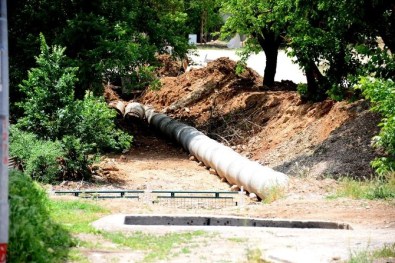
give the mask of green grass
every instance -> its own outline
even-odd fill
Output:
[[[194,238],[202,236],[208,233],[200,231],[177,233],[171,233],[159,236],[160,235],[145,234],[140,232],[136,232],[129,235],[121,233],[113,233],[94,229],[90,223],[109,213],[109,211],[93,202],[87,200],[81,201],[51,200],[50,206],[51,208],[51,215],[54,220],[65,227],[69,231],[73,234],[79,234],[83,233],[103,236],[104,239],[116,244],[136,250],[146,251],[144,261],[150,262],[155,260],[168,258],[174,248],[179,248],[181,253],[185,254],[190,253],[190,249],[186,246],[191,243]],[[78,249],[73,249],[68,258],[71,262],[76,262],[83,263],[87,262],[86,257],[79,252]],[[98,244],[79,240],[78,245],[86,249],[93,248],[97,248]]]
[[[330,199],[341,197],[348,197],[356,199],[367,199],[371,200],[378,199],[388,199],[395,198],[395,175],[393,174],[384,177],[379,177],[369,180],[362,181],[348,178],[344,178],[339,181],[339,187],[335,194],[327,197]]]
[[[83,233],[98,233],[90,224],[92,222],[109,213],[106,209],[90,201],[79,201],[51,200],[51,215],[53,219],[57,222],[61,224],[69,231],[74,234]]]
[[[85,200],[86,201],[74,200],[71,201],[67,200],[50,200],[50,210],[53,220],[60,224],[69,232],[73,234],[87,233],[96,234],[100,234],[100,232],[92,227],[90,223],[109,213],[107,210],[91,201]],[[77,247],[71,249],[68,255],[68,262],[72,262],[85,263],[89,262],[88,258],[79,251],[78,247],[91,248],[95,247],[96,245],[92,243],[80,240],[76,238]]]
[[[114,243],[124,246],[128,247],[134,250],[142,250],[147,251],[144,261],[150,262],[156,260],[163,260],[167,258],[173,248],[188,245],[194,238],[202,236],[207,233],[203,231],[193,231],[195,232],[175,233],[169,233],[161,236],[136,232],[130,235],[126,235],[122,233],[117,233],[103,232],[102,236]],[[180,249],[182,253],[189,253],[189,249],[184,247]]]
[[[151,262],[157,260],[163,260],[168,258],[174,248],[179,248],[181,253],[186,254],[190,253],[190,249],[187,245],[191,243],[193,239],[207,234],[206,232],[200,231],[177,233],[172,233],[161,235],[145,234],[141,232],[137,232],[127,235],[120,233],[115,233],[96,230],[89,224],[110,212],[109,211],[93,202],[88,200],[80,201],[51,200],[51,215],[57,222],[61,224],[69,231],[74,234],[79,234],[83,233],[99,235],[105,239],[113,243],[136,250],[146,251],[144,261]],[[74,262],[84,263],[88,261],[85,256],[78,252],[78,249],[73,249],[69,256],[69,261]],[[79,240],[78,243],[80,247],[88,248],[97,248],[97,244]]]
[[[233,237],[227,239],[229,240],[229,241],[237,243],[243,243],[247,241],[247,238]]]
[[[264,193],[265,198],[261,201],[264,202],[262,203],[269,204],[284,197],[285,195],[285,190],[283,187],[279,186],[274,186],[265,191],[265,195]]]
[[[375,261],[375,259],[386,258],[395,258],[395,243],[387,245],[386,244],[383,248],[371,251],[366,250],[357,252],[358,253],[351,253],[351,257],[347,263],[371,263]]]
[[[270,263],[262,258],[262,255],[263,257],[261,250],[257,248],[254,249],[248,249],[247,252],[247,262],[250,263]]]
[[[69,253],[67,262],[71,262],[86,263],[90,263],[89,259],[79,251],[78,250],[77,248],[73,248]]]

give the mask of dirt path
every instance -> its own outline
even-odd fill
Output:
[[[139,189],[144,190],[148,187],[152,190],[221,190],[230,191],[230,185],[221,181],[218,176],[210,174],[208,170],[194,161],[189,160],[189,155],[179,147],[151,134],[151,136],[137,138],[138,144],[129,152],[122,155],[109,156],[106,160],[102,162],[102,166],[114,170],[105,178],[108,182],[96,183],[86,183],[82,184],[70,182],[56,187],[56,189],[73,189],[77,188],[88,189]],[[218,210],[194,209],[193,213],[208,214],[224,214],[268,218],[276,218],[337,221],[351,224],[355,228],[395,228],[395,201],[354,200],[346,198],[328,198],[328,196],[333,195],[338,187],[337,181],[333,179],[316,179],[307,177],[290,177],[289,187],[282,197],[269,204],[251,201],[246,195],[245,199],[247,204],[242,210],[238,207],[228,207]],[[114,213],[187,213],[191,211],[180,208],[161,206],[153,206],[148,209],[146,205],[129,200],[120,199],[118,200],[103,200],[102,204],[111,208]]]
[[[203,229],[203,234],[176,245],[170,250],[165,258],[154,258],[153,262],[259,262],[259,258],[264,258],[272,262],[340,262],[348,257],[350,252],[380,248],[386,243],[394,243],[395,225],[395,202],[342,199],[328,199],[327,196],[333,193],[339,185],[332,179],[319,180],[307,177],[291,177],[289,188],[283,197],[269,204],[250,201],[248,197],[244,199],[246,203],[244,207],[230,206],[217,209],[209,209],[199,208],[195,209],[153,204],[127,199],[102,200],[98,202],[115,214],[200,214],[233,215],[249,217],[334,221],[348,223],[354,228],[353,232],[347,232],[328,230],[259,229],[238,228],[234,229]],[[179,147],[153,135],[143,137],[137,134],[136,145],[127,154],[110,156],[102,162],[102,167],[108,167],[110,172],[106,178],[109,182],[79,184],[70,182],[56,188],[60,189],[91,188],[102,189],[120,188],[127,189],[149,189],[194,190],[230,190],[230,185],[224,182],[194,161],[189,160],[189,156]],[[96,235],[79,235],[79,239],[90,243],[93,248],[80,247],[79,251],[91,262],[145,262],[155,250],[135,250],[115,244]],[[133,230],[161,237],[165,233],[173,233],[176,237],[182,233],[194,233],[201,228],[190,228],[160,227],[148,230],[141,228]],[[123,230],[116,228],[116,223],[106,223],[107,228],[127,233]]]
[[[204,166],[199,166],[196,162],[189,160],[189,155],[180,148],[152,135],[151,137],[138,138],[138,145],[134,148],[129,153],[124,155],[116,161],[116,165],[124,175],[123,180],[122,188],[137,189],[146,189],[148,185],[150,189],[161,190],[229,190],[229,185],[220,181],[217,177],[210,174]]]

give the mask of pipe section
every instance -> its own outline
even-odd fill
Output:
[[[203,134],[203,133],[192,127],[173,119],[165,114],[155,112],[153,108],[134,102],[127,105],[125,111],[125,116],[129,112],[134,112],[136,117],[145,118],[149,124],[169,138],[176,141],[181,144],[183,148],[193,155],[207,166],[215,169],[221,178],[225,178],[231,184],[235,184],[249,192],[254,193],[264,200],[271,188],[277,187],[284,188],[288,185],[288,178],[285,174],[275,171],[269,167],[263,166],[240,155],[229,147],[225,146]]]
[[[140,103],[132,102],[128,104],[127,104],[124,111],[124,117],[127,115],[135,117],[142,119],[144,118],[145,109],[144,108]]]
[[[114,109],[120,114],[123,116],[125,115],[125,104],[121,101],[114,101],[109,103],[109,107]]]

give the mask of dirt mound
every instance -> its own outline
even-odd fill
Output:
[[[156,72],[158,76],[165,77],[176,77],[183,73],[183,70],[182,61],[177,60],[168,54],[161,54],[156,57],[161,66]]]
[[[118,101],[120,100],[120,96],[119,95],[115,90],[116,90],[115,86],[111,85],[105,85],[104,88],[104,97],[107,103],[109,103],[113,101]]]
[[[227,58],[219,58],[218,60],[208,63],[207,67],[200,69],[194,69],[178,77],[169,77],[161,79],[162,88],[158,91],[150,91],[143,96],[142,101],[147,104],[151,104],[159,110],[174,114],[178,117],[185,117],[191,119],[196,124],[202,124],[212,117],[213,112],[217,105],[223,105],[237,94],[244,92],[246,88],[248,91],[258,90],[259,76],[256,72],[250,69],[245,70],[241,75],[236,74],[236,62],[232,61]]]
[[[262,163],[289,174],[321,176],[325,175],[336,176],[345,175],[360,176],[369,176],[372,172],[369,163],[375,155],[370,146],[370,140],[377,132],[378,117],[368,111],[368,104],[363,101],[351,103],[327,100],[319,103],[302,103],[293,83],[277,83],[275,90],[261,90],[259,75],[248,67],[242,75],[235,74],[236,63],[226,58],[221,58],[208,64],[205,68],[193,70],[178,77],[162,78],[162,88],[158,91],[150,91],[142,98],[142,102],[153,105],[156,109],[201,129],[209,136],[226,144],[245,155]]]

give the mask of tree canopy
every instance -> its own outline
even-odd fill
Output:
[[[304,0],[286,0],[276,1],[270,0],[260,1],[232,0],[223,2],[223,12],[230,14],[230,18],[226,21],[223,31],[228,34],[238,32],[249,37],[245,51],[247,55],[262,49],[266,56],[266,65],[263,84],[269,86],[273,85],[276,68],[276,60],[279,47],[283,44],[290,54],[304,71],[307,79],[307,88],[301,90],[303,97],[310,100],[321,100],[329,96],[335,99],[340,99],[347,97],[356,81],[356,76],[367,67],[361,56],[369,57],[378,52],[377,47],[377,37],[381,37],[389,50],[394,50],[394,44],[395,4],[388,0],[353,0],[349,1],[337,0],[318,0],[314,1]]]
[[[223,32],[227,35],[237,33],[243,34],[248,36],[245,55],[247,56],[252,52],[256,52],[261,49],[265,52],[266,58],[266,66],[265,68],[263,84],[270,86],[274,84],[274,79],[276,71],[278,50],[283,40],[286,22],[283,18],[277,16],[280,14],[274,10],[281,1],[266,1],[254,0],[250,1],[246,0],[232,0],[228,1],[224,1],[222,11],[227,14],[230,14],[223,28]]]
[[[164,51],[166,46],[172,45],[176,54],[183,56],[187,51],[188,47],[185,23],[186,17],[182,0],[122,0],[108,1],[104,0],[92,1],[84,1],[58,0],[54,1],[42,0],[23,0],[19,1],[11,1],[9,7],[9,17],[12,17],[9,24],[11,81],[11,86],[16,86],[20,80],[26,77],[26,71],[34,65],[34,57],[39,51],[39,33],[44,33],[48,43],[66,47],[66,54],[70,59],[70,65],[79,68],[77,75],[78,81],[76,91],[76,95],[81,98],[87,90],[101,91],[103,80],[111,80],[115,78],[126,77],[136,80],[137,84],[144,83],[149,74],[139,74],[139,72],[147,73],[147,65],[155,64],[155,53]],[[12,99],[17,99],[20,94],[12,93]]]

